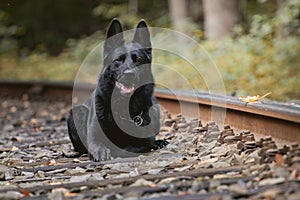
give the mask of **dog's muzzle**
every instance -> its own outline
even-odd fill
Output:
[[[133,70],[125,70],[122,75],[116,82],[116,86],[119,90],[121,94],[126,96],[130,95],[134,92],[135,88],[136,76],[136,72]]]
[[[135,85],[134,84],[128,85],[124,85],[126,84],[117,81],[116,84],[116,86],[119,90],[122,95],[127,95],[125,96],[130,95],[134,92],[135,89]]]

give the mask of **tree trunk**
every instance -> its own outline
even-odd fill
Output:
[[[169,0],[169,8],[171,16],[172,24],[174,29],[181,32],[186,32],[185,28],[186,20],[188,16],[187,7],[188,9],[188,1],[186,0]]]
[[[136,16],[138,11],[138,0],[129,0],[128,5],[129,14],[134,15],[132,16]]]
[[[204,12],[204,21],[205,37],[208,39],[220,39],[225,36],[230,34],[235,24],[239,23],[241,21],[241,17],[240,6],[242,0],[203,0]]]
[[[200,23],[202,20],[203,22],[203,5],[202,0],[189,0],[188,7],[188,14],[191,19],[195,22]]]
[[[284,28],[285,25],[281,22],[279,20],[279,22],[276,28],[276,37],[279,38],[283,38],[285,37]],[[280,12],[281,8],[282,10],[282,5],[287,1],[285,0],[277,0],[277,12]]]

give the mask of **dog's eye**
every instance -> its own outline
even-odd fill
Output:
[[[119,62],[124,62],[125,58],[125,55],[121,55],[115,60]]]
[[[132,54],[131,57],[131,58],[133,62],[137,62],[138,58],[136,54]]]

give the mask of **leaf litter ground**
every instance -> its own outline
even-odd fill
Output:
[[[237,133],[228,124],[221,128],[213,122],[203,123],[198,119],[187,119],[181,115],[172,115],[165,110],[162,125],[158,138],[167,139],[170,143],[167,147],[150,153],[146,156],[141,156],[134,158],[117,158],[109,161],[97,162],[89,161],[86,155],[78,157],[73,150],[67,134],[66,117],[71,105],[65,101],[46,101],[30,100],[24,95],[22,99],[2,98],[0,108],[0,199],[18,199],[22,198],[51,199],[191,199],[298,199],[300,192],[299,176],[300,172],[300,148],[298,144],[285,145],[278,147],[271,137],[265,137],[258,140],[248,129]]]

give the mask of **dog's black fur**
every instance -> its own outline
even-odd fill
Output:
[[[159,107],[153,94],[154,86],[154,79],[151,71],[152,51],[149,31],[146,23],[143,19],[138,23],[135,34],[131,43],[125,45],[121,23],[115,18],[111,23],[109,27],[104,45],[103,62],[103,66],[99,77],[97,86],[90,98],[84,104],[73,107],[67,120],[69,135],[75,150],[82,154],[89,153],[91,159],[96,161],[109,159],[112,157],[121,156],[119,157],[138,155],[135,153],[145,153],[165,146],[168,142],[164,140],[155,140],[155,135],[159,132],[160,126],[160,118]]]

